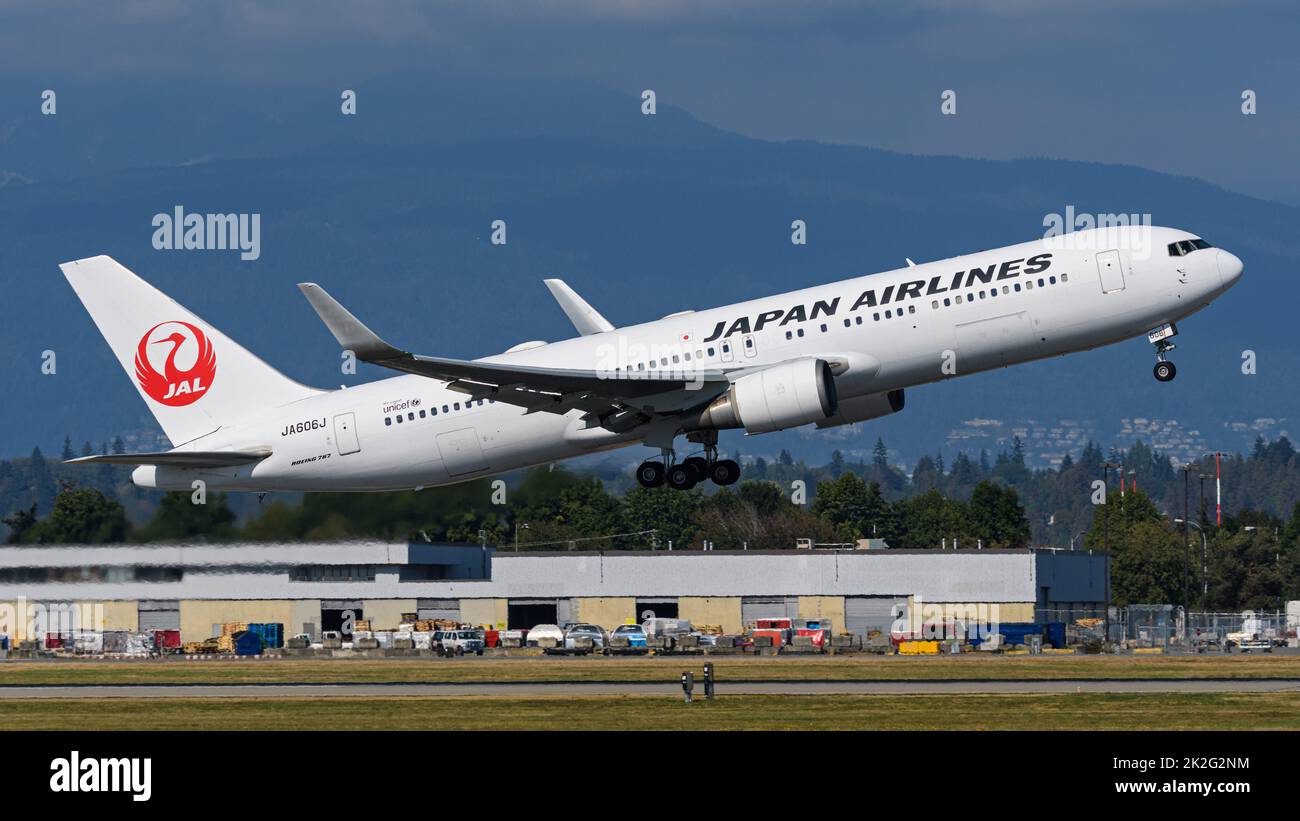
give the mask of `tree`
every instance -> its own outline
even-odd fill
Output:
[[[932,490],[906,500],[896,506],[898,514],[896,542],[891,542],[891,546],[909,549],[940,549],[946,542],[950,548],[955,539],[961,539],[964,544],[974,547],[968,506],[959,500],[946,498],[936,490]]]
[[[98,544],[124,541],[129,528],[122,505],[94,488],[77,488],[68,484],[57,496],[49,516],[28,529],[23,537],[25,542],[64,544]]]
[[[890,507],[881,494],[879,484],[875,482],[868,484],[851,472],[846,472],[837,479],[819,483],[816,488],[816,496],[812,505],[812,512],[823,517],[836,528],[841,538],[851,540],[861,538],[888,538],[892,533],[892,517]]]
[[[985,547],[996,548],[1021,548],[1028,545],[1031,537],[1030,525],[1014,489],[986,480],[976,484],[969,505],[971,523],[978,538],[982,539]]]
[[[61,459],[65,461],[75,458],[75,453],[72,447],[70,436],[65,436],[65,438],[61,454]]]
[[[170,541],[179,542],[202,541],[226,541],[236,538],[235,515],[229,506],[226,493],[209,494],[204,504],[194,504],[189,492],[171,492],[164,495],[151,521],[140,530],[137,537],[144,541]]]
[[[7,541],[10,545],[26,541],[27,533],[38,523],[37,506],[34,502],[29,508],[17,511],[0,521],[9,528]]]

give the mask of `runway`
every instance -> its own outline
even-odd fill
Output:
[[[0,700],[133,698],[138,699],[181,698],[346,698],[447,697],[682,696],[679,682],[585,682],[473,683],[415,683],[257,684],[0,686]],[[716,695],[931,695],[1106,693],[1253,693],[1300,692],[1300,679],[1275,679],[1149,680],[961,681],[813,681],[717,682]],[[703,682],[696,678],[695,695],[703,695]]]

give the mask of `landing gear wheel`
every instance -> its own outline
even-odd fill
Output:
[[[666,479],[669,486],[676,490],[688,490],[695,486],[698,480],[696,472],[684,463],[675,465],[667,471]]]
[[[706,459],[697,456],[688,458],[683,460],[682,464],[694,472],[697,482],[702,480],[708,476],[708,469],[709,463]]]
[[[1156,380],[1162,382],[1168,382],[1174,379],[1176,375],[1176,366],[1171,362],[1162,360],[1156,363],[1153,370]]]
[[[725,486],[733,484],[739,479],[741,472],[739,464],[733,460],[727,459],[714,462],[709,471],[709,477],[716,485]]]
[[[637,481],[642,487],[651,488],[660,486],[664,483],[666,470],[664,465],[660,462],[648,461],[641,464],[638,468],[636,474]]]

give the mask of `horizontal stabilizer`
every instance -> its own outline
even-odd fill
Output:
[[[98,463],[140,465],[154,465],[189,468],[227,467],[241,465],[261,460],[271,455],[272,451],[269,447],[245,450],[229,451],[176,451],[95,455],[65,460],[65,464],[77,464]]]

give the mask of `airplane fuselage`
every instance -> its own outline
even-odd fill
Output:
[[[1213,247],[1173,256],[1166,246],[1195,236],[1173,228],[1136,227],[1070,234],[889,271],[500,354],[481,361],[528,366],[598,370],[614,373],[687,372],[705,369],[742,373],[801,357],[834,357],[851,365],[836,381],[840,399],[886,392],[1115,343],[1180,320],[1208,305],[1241,275],[1240,259]],[[384,490],[432,487],[643,442],[644,431],[618,433],[582,423],[582,411],[529,413],[514,405],[470,397],[424,376],[405,375],[312,396],[256,413],[178,448],[204,451],[264,447],[273,453],[255,464],[224,468],[138,467],[133,477],[138,485],[185,490],[201,478],[210,489],[269,490]]]

